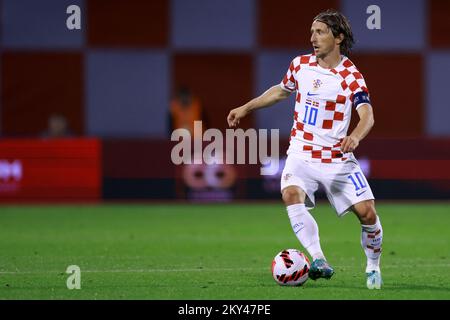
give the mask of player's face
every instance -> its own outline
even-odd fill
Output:
[[[336,40],[333,35],[331,29],[324,23],[317,20],[313,22],[311,29],[311,42],[313,46],[315,55],[319,58],[323,58],[335,49],[336,44]]]

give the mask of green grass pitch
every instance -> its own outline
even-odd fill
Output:
[[[302,287],[279,287],[272,278],[270,270],[273,256],[284,248],[301,248],[291,229],[285,209],[281,203],[275,204],[184,205],[104,205],[80,206],[0,206],[0,299],[241,299],[450,299],[450,211],[447,203],[410,204],[406,203],[378,203],[377,207],[384,230],[384,242],[382,258],[384,285],[383,290],[368,290],[365,286],[365,257],[360,246],[360,229],[358,221],[352,213],[339,219],[328,204],[320,203],[312,212],[319,224],[322,246],[329,261],[335,268],[336,273],[332,280],[307,281]],[[67,290],[65,269],[70,265],[78,265],[81,269],[81,290]]]

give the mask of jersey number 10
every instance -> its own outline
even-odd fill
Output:
[[[303,123],[311,125],[315,125],[317,120],[318,109],[313,107],[309,107],[308,105],[305,105],[306,110],[305,111],[304,120],[303,118]]]

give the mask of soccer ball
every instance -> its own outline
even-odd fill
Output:
[[[310,263],[307,257],[303,253],[296,249],[285,249],[277,254],[273,260],[272,265],[272,274],[274,279],[279,285],[286,286],[299,286],[306,282],[308,278],[308,274],[310,267]]]

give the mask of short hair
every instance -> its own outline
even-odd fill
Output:
[[[337,11],[332,9],[328,9],[328,10],[320,13],[315,17],[313,21],[319,21],[326,24],[331,30],[335,38],[339,36],[342,32],[344,38],[340,45],[340,50],[344,55],[348,56],[350,53],[354,43],[353,35],[350,24],[347,18],[341,13]]]

